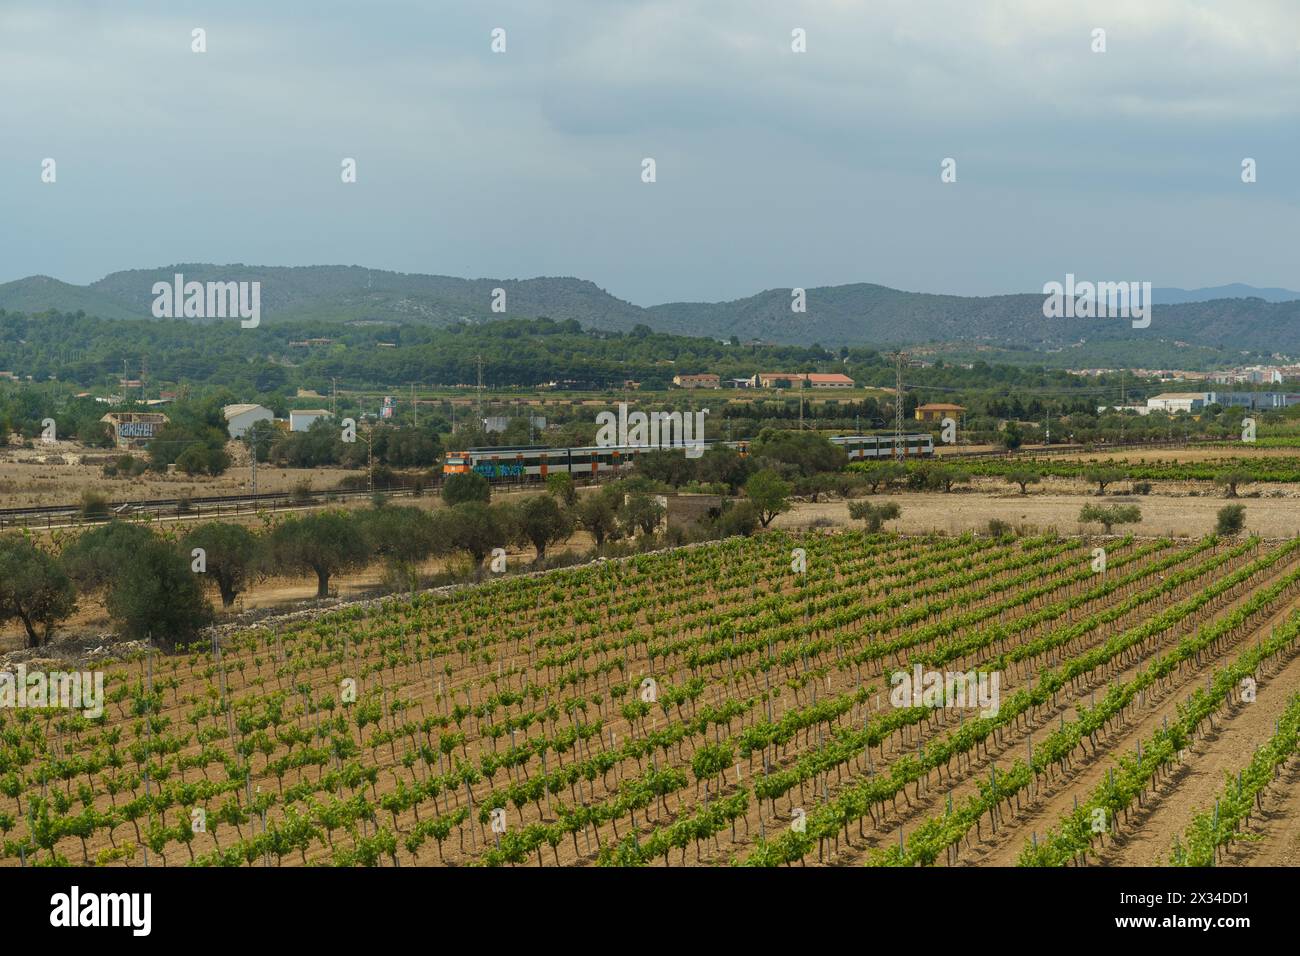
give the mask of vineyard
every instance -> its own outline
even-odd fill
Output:
[[[174,653],[149,652],[106,666],[102,717],[52,708],[0,708],[0,826],[4,865],[531,865],[1027,865],[1254,863],[1270,843],[1236,840],[1269,801],[1294,800],[1300,676],[1300,540],[1151,540],[776,532],[378,602],[238,631]],[[972,706],[962,681],[939,683],[936,696],[896,701],[892,676],[912,670],[997,676],[995,704]]]

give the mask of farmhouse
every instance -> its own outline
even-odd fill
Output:
[[[854,380],[841,373],[809,373],[804,377],[811,388],[853,388],[855,384]]]
[[[673,379],[673,384],[682,388],[718,388],[720,384],[720,377],[715,374],[703,373],[699,374],[676,375]]]
[[[271,410],[257,404],[233,404],[223,407],[223,414],[227,422],[228,432],[231,438],[241,438],[258,421],[271,421],[274,417]]]
[[[290,410],[290,432],[306,432],[317,419],[330,417],[330,411],[323,409],[308,409],[304,410]]]
[[[947,417],[957,418],[966,411],[965,407],[956,404],[944,403],[928,403],[917,407],[915,411],[915,420],[923,422],[938,422]]]
[[[802,388],[806,387],[819,388],[852,388],[856,384],[851,378],[841,373],[767,373],[759,372],[749,381],[753,387],[772,388]]]

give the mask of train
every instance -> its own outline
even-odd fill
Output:
[[[559,448],[531,447],[477,448],[446,453],[443,467],[444,476],[474,472],[494,481],[542,479],[553,473],[564,473],[579,477],[616,473],[632,465],[638,456],[658,449],[645,446],[591,446]],[[894,435],[832,436],[831,442],[844,448],[850,461],[897,458]],[[910,434],[902,437],[902,458],[928,458],[934,455],[933,437],[927,434]],[[749,441],[718,442],[709,440],[704,447],[720,446],[732,448],[743,456],[748,455]]]

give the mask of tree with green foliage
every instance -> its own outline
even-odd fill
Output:
[[[771,468],[774,461],[791,467],[804,476],[809,476],[821,472],[840,471],[847,463],[847,456],[844,450],[819,433],[810,431],[796,431],[785,429],[764,428],[750,446],[750,453],[759,468]]]
[[[1002,446],[1009,451],[1013,451],[1017,449],[1022,445],[1024,440],[1020,425],[1014,421],[1007,421],[1000,435]]]
[[[1019,486],[1021,495],[1027,495],[1027,486],[1030,484],[1036,484],[1041,483],[1042,478],[1041,474],[1035,471],[1027,469],[1016,469],[1006,473],[1003,478],[1009,483]]]
[[[631,537],[638,529],[645,535],[652,535],[663,520],[665,509],[651,494],[641,491],[628,493],[618,508],[619,519],[624,533]]]
[[[644,450],[637,454],[635,460],[636,474],[673,487],[678,487],[694,479],[699,469],[698,460],[689,459],[680,449],[663,449]]]
[[[536,561],[543,561],[548,546],[563,542],[572,535],[575,523],[571,514],[557,503],[556,499],[548,495],[531,496],[517,506],[516,513],[516,540],[531,543],[536,552]]]
[[[191,572],[189,560],[175,546],[151,535],[151,540],[116,573],[110,582],[105,603],[108,614],[121,636],[129,640],[151,639],[169,647],[193,642],[203,628],[213,621],[213,611],[203,593],[197,575]]]
[[[863,480],[870,488],[870,493],[875,494],[882,485],[887,489],[892,483],[905,477],[908,473],[906,466],[899,462],[889,460],[866,463],[857,469]]]
[[[934,490],[940,490],[946,493],[951,491],[954,485],[961,484],[969,484],[971,480],[969,473],[959,467],[938,463],[931,463],[920,469],[924,488]]]
[[[286,436],[272,420],[261,419],[254,422],[248,427],[241,440],[250,447],[250,453],[256,455],[258,463],[266,463],[270,461],[272,456],[272,449]]]
[[[739,490],[755,469],[753,462],[749,458],[741,456],[737,450],[723,445],[714,445],[709,447],[701,457],[695,461],[695,477],[704,484],[723,483],[734,493]]]
[[[1119,468],[1108,466],[1093,466],[1084,470],[1083,475],[1084,481],[1098,485],[1097,496],[1104,496],[1106,487],[1111,484],[1124,480],[1127,476],[1125,472]]]
[[[471,471],[448,476],[443,485],[442,498],[449,505],[453,506],[470,502],[489,503],[491,496],[491,487],[487,478],[476,472]]]
[[[413,591],[419,587],[421,576],[419,564],[437,550],[436,533],[436,522],[430,513],[422,509],[408,506],[393,506],[379,495],[374,509],[355,513],[365,539],[368,552],[382,559],[385,565],[384,581],[394,589]]]
[[[413,564],[424,560],[436,551],[435,522],[430,512],[414,506],[394,506],[385,502],[384,506],[354,513],[366,542],[367,553],[404,564]]]
[[[867,531],[872,533],[879,532],[883,526],[884,522],[897,519],[901,514],[901,510],[896,502],[886,502],[879,505],[864,501],[853,501],[849,503],[850,519],[863,521]]]
[[[577,502],[578,495],[576,486],[571,475],[567,473],[555,473],[547,476],[546,483],[547,493],[555,497],[567,508],[572,508]]]
[[[262,540],[245,526],[226,522],[210,522],[195,527],[184,537],[182,548],[194,560],[193,549],[202,549],[206,577],[216,584],[224,608],[230,607],[241,592],[262,573],[264,564]]]
[[[578,526],[591,535],[597,548],[602,547],[605,541],[615,535],[618,530],[618,504],[608,488],[579,496],[575,511],[575,518]]]
[[[1235,536],[1244,529],[1245,521],[1245,506],[1238,504],[1224,506],[1217,513],[1216,534],[1227,537]]]
[[[793,481],[793,489],[796,494],[808,497],[811,502],[816,503],[820,496],[838,492],[842,493],[847,490],[847,476],[833,473],[821,473],[810,476],[802,476]]]
[[[230,467],[231,458],[224,448],[215,448],[204,445],[196,444],[185,449],[175,460],[176,468],[189,476],[204,475],[215,477],[221,475]]]
[[[1141,512],[1137,505],[1117,505],[1105,506],[1088,504],[1083,506],[1077,519],[1081,524],[1098,523],[1103,525],[1106,534],[1110,534],[1114,525],[1121,524],[1135,524],[1141,521]]]
[[[759,510],[749,498],[727,503],[717,522],[718,531],[723,537],[734,536],[750,537],[757,530],[760,524]]]
[[[792,490],[792,485],[770,469],[763,469],[750,476],[744,487],[746,498],[752,502],[757,510],[761,526],[765,528],[780,514],[790,509],[788,498]]]
[[[132,556],[145,548],[155,539],[155,535],[145,526],[117,519],[84,532],[61,550],[60,561],[69,575],[82,590],[95,590],[108,586],[115,575],[131,560]]]
[[[54,557],[23,535],[11,534],[0,536],[0,623],[15,619],[22,623],[30,649],[49,642],[56,624],[76,611],[76,594],[71,580],[62,566]]]
[[[229,457],[225,455],[224,449],[228,436],[227,425],[221,407],[221,396],[213,395],[202,401],[184,401],[173,404],[168,410],[168,420],[150,440],[147,447],[153,467],[160,472],[174,462],[180,468],[182,457],[191,473],[219,474],[229,466]]]
[[[321,417],[313,421],[305,431],[279,432],[268,448],[268,456],[278,464],[299,468],[314,468],[342,462],[349,450],[361,456],[361,462],[365,462],[367,451],[365,443],[360,441],[351,444],[343,442],[340,428],[332,419]]]
[[[500,507],[490,506],[480,501],[466,501],[434,513],[435,527],[435,541],[443,552],[462,551],[469,555],[474,564],[476,577],[481,573],[483,561],[494,548],[503,547],[508,543],[510,532],[510,519]]]
[[[1226,488],[1226,498],[1236,498],[1238,494],[1237,489],[1239,485],[1253,481],[1253,476],[1251,472],[1242,468],[1230,468],[1215,475],[1214,479],[1215,485]]]
[[[271,553],[280,566],[288,570],[315,573],[318,585],[317,598],[327,598],[330,578],[339,572],[363,566],[371,555],[357,520],[350,513],[339,511],[321,511],[304,516],[287,518],[272,531],[269,543]]]

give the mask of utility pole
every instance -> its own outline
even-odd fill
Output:
[[[332,384],[331,403],[331,416],[336,416],[337,379],[335,377],[331,379]]]
[[[901,460],[905,457],[905,449],[903,445],[903,418],[904,406],[903,383],[903,364],[907,357],[906,353],[900,350],[889,355],[895,360],[896,380],[895,425],[894,443],[895,457]]]
[[[365,423],[365,441],[367,445],[368,454],[367,458],[368,464],[368,485],[369,493],[373,496],[374,492],[373,475],[373,423],[367,420]]]
[[[481,353],[477,357],[477,402],[476,413],[482,428],[483,410],[483,381],[482,358]]]
[[[251,455],[251,470],[252,494],[257,495],[257,476],[258,435],[254,427],[257,423],[256,422],[245,431],[247,437]]]
[[[413,425],[418,427],[418,407],[415,394],[415,383],[411,383],[411,398],[413,414]]]

